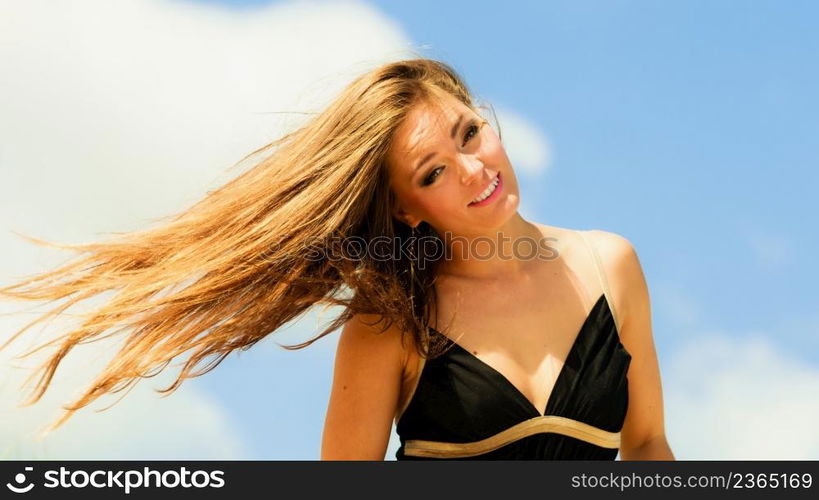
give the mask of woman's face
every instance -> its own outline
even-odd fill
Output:
[[[488,230],[500,227],[516,213],[519,203],[519,189],[512,167],[498,136],[483,118],[457,99],[447,94],[437,103],[424,101],[413,107],[396,133],[387,158],[390,174],[390,183],[397,200],[397,206],[393,208],[393,216],[413,227],[425,220],[441,235],[450,230],[453,234],[464,235],[486,234]],[[472,203],[497,181],[494,193],[480,203]]]

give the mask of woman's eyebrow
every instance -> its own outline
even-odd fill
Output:
[[[458,116],[458,117],[451,130],[450,136],[453,140],[464,117],[464,113]],[[435,155],[435,152],[430,152],[419,161],[413,171],[413,176],[418,169],[419,169],[430,159]]]
[[[457,119],[451,130],[451,138],[454,139],[461,122],[464,116],[462,113]]]

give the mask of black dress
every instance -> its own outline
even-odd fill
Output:
[[[544,415],[502,374],[450,339],[451,348],[433,360],[421,360],[422,368],[414,392],[402,411],[396,412],[396,430],[401,444],[395,455],[397,460],[448,459],[512,460],[517,459],[615,460],[620,446],[620,433],[628,407],[628,385],[627,374],[631,356],[620,341],[614,311],[610,304],[608,288],[596,250],[590,246],[603,291],[579,330],[549,398]]]

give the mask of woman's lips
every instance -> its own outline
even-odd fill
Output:
[[[500,194],[503,187],[503,181],[499,172],[497,176],[498,183],[493,192],[485,199],[477,203],[471,202],[467,205],[470,207],[474,207],[483,206],[493,202]],[[494,182],[494,179],[491,181]]]

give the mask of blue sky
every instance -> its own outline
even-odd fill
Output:
[[[786,436],[754,447],[719,437],[721,425],[758,427],[778,419],[776,411],[743,417],[767,402],[783,412],[805,414],[791,425],[806,430],[819,414],[815,401],[819,391],[819,272],[813,258],[819,251],[815,224],[819,155],[819,67],[814,62],[819,46],[815,25],[819,7],[813,2],[750,2],[560,1],[514,2],[500,9],[497,2],[342,2],[362,7],[422,54],[450,62],[465,78],[472,90],[526,123],[549,149],[548,161],[522,175],[523,199],[532,220],[562,227],[603,229],[626,236],[638,251],[652,295],[654,334],[662,371],[669,439],[678,458],[819,458],[819,436],[814,429],[800,444]],[[337,333],[300,352],[283,351],[273,344],[304,339],[317,331],[313,316],[286,332],[278,333],[247,352],[232,356],[209,374],[189,383],[217,405],[237,443],[237,457],[252,459],[316,459],[332,373],[332,355]],[[277,2],[179,1],[153,3],[205,9],[214,16],[250,16],[269,9]],[[194,199],[201,179],[184,188],[158,187],[169,200]],[[316,32],[315,46],[292,45],[318,59],[329,42]],[[269,46],[271,60],[292,47]],[[88,231],[97,232],[109,221],[100,218]],[[134,211],[129,222],[155,213]],[[184,446],[168,453],[186,454]],[[327,2],[301,2],[314,7]]]

